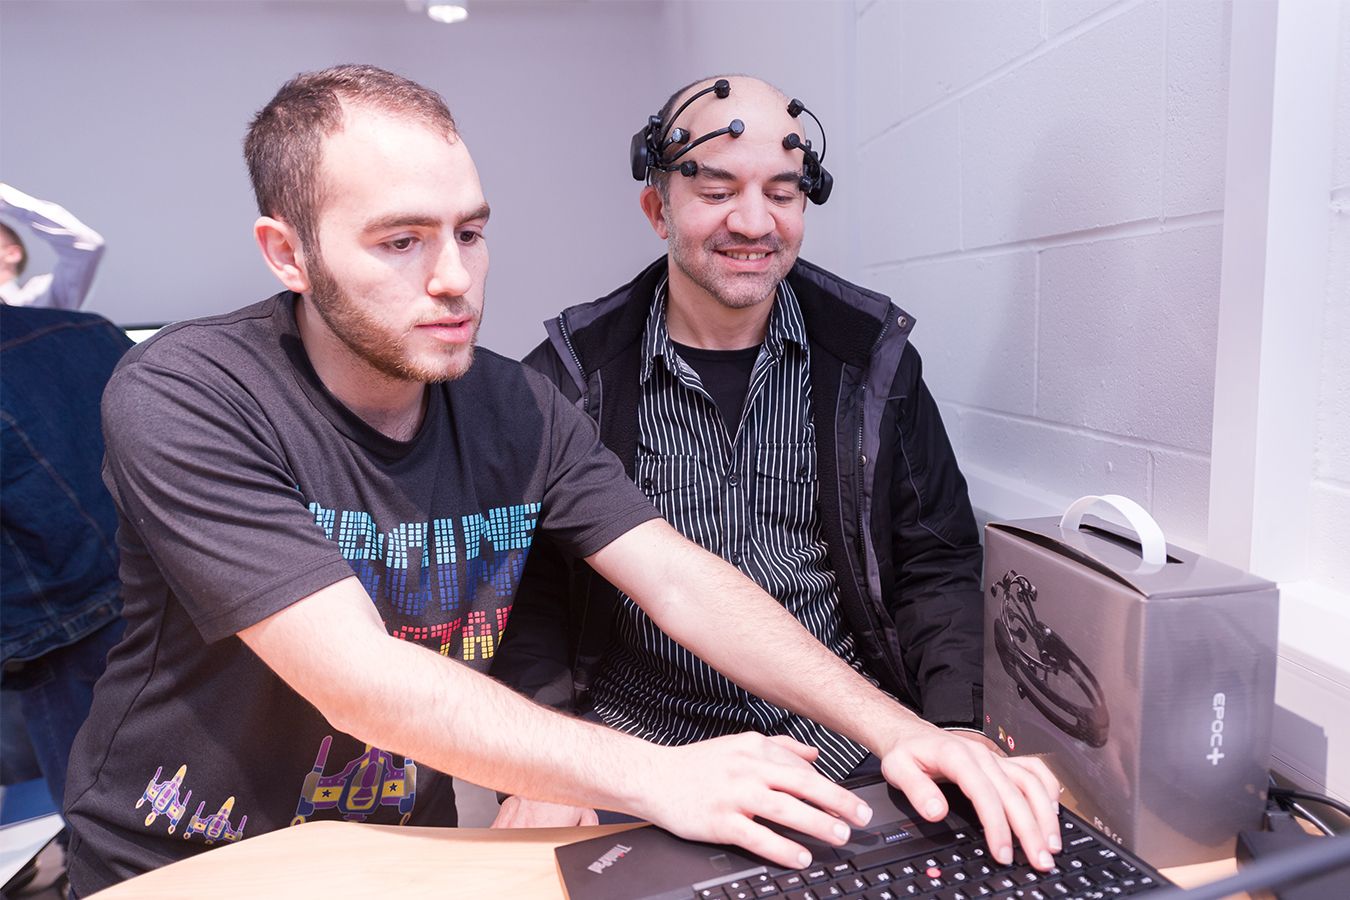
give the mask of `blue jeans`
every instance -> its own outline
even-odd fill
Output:
[[[94,684],[103,672],[109,650],[121,637],[124,622],[119,618],[77,642],[53,650],[33,660],[7,664],[0,686],[6,693],[17,694],[24,722],[42,774],[57,809],[62,809],[70,747],[90,708]]]

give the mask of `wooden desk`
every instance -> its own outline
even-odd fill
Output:
[[[96,900],[149,900],[190,897],[194,900],[236,900],[243,898],[343,896],[352,897],[444,898],[498,896],[563,900],[553,850],[557,845],[625,830],[636,826],[616,825],[581,828],[497,830],[478,828],[401,827],[322,821],[286,828],[210,851],[141,876],[93,895]],[[1186,887],[1204,883],[1235,871],[1233,860],[1163,870],[1164,874]]]

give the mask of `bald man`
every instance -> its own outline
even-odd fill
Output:
[[[1058,785],[1038,761],[1005,758],[980,734],[982,628],[981,551],[967,491],[909,336],[914,320],[884,297],[799,259],[808,199],[822,204],[833,184],[804,127],[803,106],[757,78],[729,76],[701,80],[678,90],[633,142],[633,175],[645,179],[639,205],[668,252],[613,294],[566,310],[546,326],[551,336],[526,359],[597,420],[604,440],[667,520],[690,539],[725,558],[774,597],[832,654],[887,695],[889,713],[869,723],[860,709],[846,710],[833,722],[813,720],[746,691],[661,631],[633,600],[573,558],[535,547],[493,672],[538,698],[658,743],[673,745],[749,730],[789,736],[819,749],[816,768],[836,779],[880,772],[919,803],[928,776],[948,776],[972,798],[991,834],[1006,834],[1005,817],[1029,851],[1059,847],[1049,819]],[[591,812],[513,797],[504,803],[498,825],[557,825],[589,821]],[[793,679],[798,661],[781,659],[779,678]]]

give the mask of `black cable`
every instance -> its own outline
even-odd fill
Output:
[[[676,153],[669,158],[663,161],[660,167],[667,171],[672,171],[677,168],[676,163],[680,158],[695,148],[712,139],[728,133],[733,137],[739,137],[744,131],[744,123],[739,119],[733,119],[727,127],[710,132],[684,146]]]
[[[1269,796],[1277,801],[1284,798],[1302,800],[1326,806],[1336,810],[1345,816],[1350,817],[1350,806],[1328,796],[1285,787],[1272,786],[1269,790]]]
[[[1174,887],[1150,894],[1150,900],[1220,900],[1233,894],[1271,889],[1306,880],[1333,870],[1350,867],[1350,834],[1316,839],[1248,866],[1233,876],[1188,890]]]
[[[1320,819],[1296,801],[1289,800],[1289,811],[1294,815],[1305,819],[1327,836],[1334,836],[1336,832]]]
[[[671,116],[668,122],[664,123],[664,129],[655,145],[659,147],[666,142],[674,123],[685,110],[697,99],[709,93],[715,93],[719,99],[725,99],[730,93],[730,85],[726,79],[719,79],[712,85],[696,92],[686,99]]]

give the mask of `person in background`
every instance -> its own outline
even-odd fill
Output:
[[[53,272],[33,276],[20,283],[28,264],[27,250],[18,233],[7,224],[0,222],[0,303],[13,306],[41,306],[72,310],[82,307],[87,297],[104,250],[103,238],[60,205],[35,198],[5,183],[0,183],[0,214],[23,224],[49,244],[56,253],[57,261]]]
[[[112,322],[90,313],[0,305],[0,665],[0,690],[16,705],[56,809],[61,807],[71,745],[90,708],[94,684],[103,671],[108,651],[121,634],[115,509],[100,476],[104,450],[99,409],[105,383],[131,342]]]
[[[841,661],[908,707],[906,726],[922,769],[972,767],[979,776],[957,781],[972,796],[992,782],[1005,797],[1023,793],[1043,804],[1048,776],[1039,762],[1006,758],[982,734],[982,641],[981,548],[967,490],[909,337],[914,320],[883,297],[798,258],[808,198],[823,203],[833,183],[808,141],[803,105],[757,78],[729,76],[698,81],[672,94],[651,127],[634,138],[634,176],[648,178],[639,203],[668,253],[602,300],[569,308],[546,326],[551,336],[526,359],[598,421],[602,437],[664,516],[686,536],[728,560],[772,595]],[[532,696],[660,744],[676,745],[752,728],[818,747],[817,768],[836,780],[883,771],[893,782],[904,772],[856,737],[744,689],[665,634],[630,597],[542,542],[531,557],[493,673]],[[504,801],[498,825],[548,826],[590,821],[593,814],[516,797]]]

